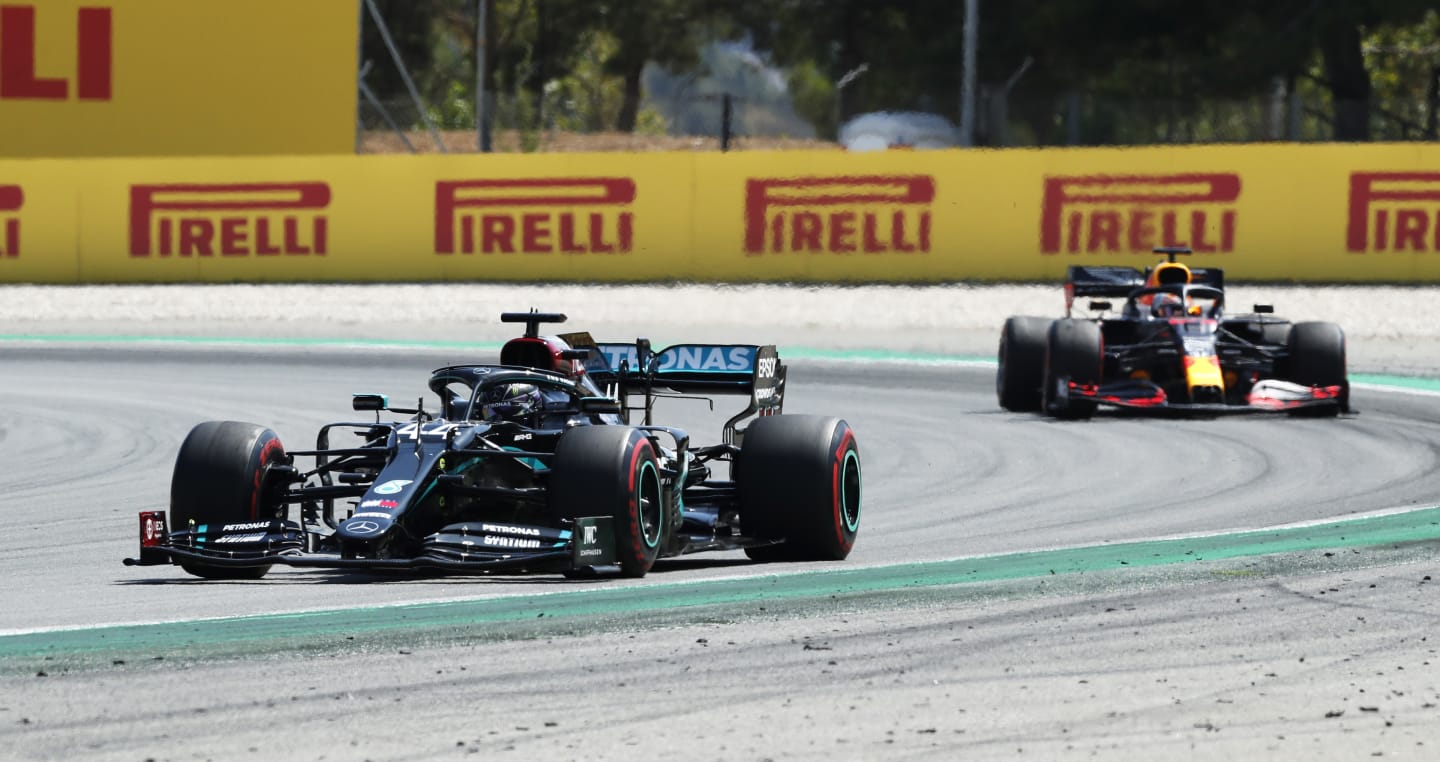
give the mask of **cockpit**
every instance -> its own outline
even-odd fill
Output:
[[[581,397],[593,395],[570,380],[550,373],[483,366],[456,366],[436,370],[430,381],[430,389],[440,397],[444,418],[451,421],[468,421],[496,423],[510,422],[528,428],[558,428],[594,422],[594,414],[581,413]]]
[[[1222,318],[1223,292],[1215,287],[1203,285],[1173,284],[1142,288],[1132,292],[1125,305],[1125,316],[1145,320],[1169,320],[1183,318],[1195,318],[1218,319]]]

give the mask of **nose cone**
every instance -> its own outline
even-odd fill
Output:
[[[339,525],[337,533],[344,538],[358,540],[371,540],[384,535],[393,525],[393,518],[387,515],[360,513],[346,520]]]
[[[1210,356],[1187,356],[1185,360],[1187,384],[1194,402],[1206,402],[1219,401],[1211,397],[1223,399],[1225,386],[1222,370],[1217,358]]]

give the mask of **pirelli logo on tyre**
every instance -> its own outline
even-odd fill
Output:
[[[1349,253],[1406,252],[1440,252],[1440,172],[1353,172],[1350,179],[1346,244]]]
[[[330,185],[324,182],[277,182],[273,183],[132,185],[130,192],[129,227],[129,252],[131,257],[223,257],[325,255],[328,250],[328,218],[325,213],[331,201]]]
[[[566,255],[627,254],[634,250],[636,182],[628,177],[579,177],[563,178],[437,181],[435,192],[434,252],[439,255],[554,254]]]
[[[1127,253],[1150,254],[1156,246],[1188,246],[1196,253],[1227,253],[1235,251],[1241,178],[1237,173],[1185,173],[1161,174],[1065,176],[1045,177],[1041,216],[1041,250],[1043,254],[1104,254]]]
[[[931,249],[931,228],[937,181],[931,175],[871,175],[857,176],[748,179],[746,183],[744,250],[751,257],[769,253],[900,254],[929,253]]]
[[[21,242],[20,238],[21,222],[19,214],[24,202],[24,195],[21,186],[0,184],[0,258],[16,258],[20,256]]]

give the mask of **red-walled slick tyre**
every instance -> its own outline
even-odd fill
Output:
[[[658,556],[666,535],[664,494],[654,446],[641,430],[620,426],[581,426],[566,431],[556,446],[549,479],[549,498],[552,509],[563,518],[605,515],[613,517],[618,562],[623,576],[642,577],[649,571]]]
[[[187,529],[191,526],[254,522],[280,517],[265,498],[264,475],[268,464],[285,461],[285,450],[273,430],[255,424],[232,421],[210,421],[195,426],[179,448],[171,487],[170,520],[173,529]],[[196,561],[180,564],[187,573],[207,579],[260,579],[269,570],[269,566],[235,568],[205,565]]]
[[[858,532],[861,506],[861,467],[857,441],[850,426],[840,418],[805,415],[782,415],[757,418],[746,430],[736,464],[742,528],[746,534],[759,539],[781,541],[777,544],[747,548],[747,555],[758,560],[840,560],[848,557]]]

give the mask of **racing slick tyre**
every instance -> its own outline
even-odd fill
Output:
[[[267,520],[276,517],[274,509],[264,498],[266,488],[263,478],[267,465],[285,460],[284,448],[273,430],[254,424],[232,421],[211,421],[195,425],[180,447],[171,484],[170,517],[173,528],[185,529],[191,525],[239,523]],[[267,573],[271,566],[243,567],[220,567],[188,562],[180,564],[186,572],[199,577],[218,580],[259,579]]]
[[[1070,382],[1087,385],[1098,385],[1102,379],[1103,355],[1103,342],[1099,325],[1093,321],[1066,318],[1055,321],[1049,326],[1043,378],[1043,410],[1059,419],[1074,420],[1092,417],[1096,407],[1094,401],[1073,399],[1069,393],[1060,394],[1060,386],[1067,378]]]
[[[1012,316],[1006,320],[1000,337],[996,383],[998,401],[1001,407],[1012,412],[1033,412],[1041,409],[1044,366],[1048,327],[1052,321],[1046,318],[1022,316]]]
[[[598,425],[575,427],[566,432],[557,443],[549,477],[549,499],[551,507],[560,517],[570,519],[597,515],[610,515],[614,520],[616,555],[623,576],[642,577],[649,571],[658,556],[665,534],[665,500],[654,446],[641,430],[622,426]]]
[[[1288,339],[1288,375],[1290,381],[1306,386],[1341,386],[1340,405],[1308,408],[1295,411],[1295,415],[1325,417],[1337,415],[1342,409],[1348,409],[1348,389],[1345,340],[1343,332],[1337,324],[1319,321],[1295,323]]]
[[[745,548],[747,556],[756,560],[840,560],[847,557],[853,546],[859,526],[861,503],[861,468],[857,442],[850,426],[843,419],[809,415],[778,415],[758,418],[746,429],[735,466],[740,498],[740,521],[745,534],[762,540],[784,540],[778,544]]]
[[[1262,342],[1268,346],[1274,346],[1287,345],[1293,328],[1292,324],[1288,322],[1263,323],[1261,327]]]

